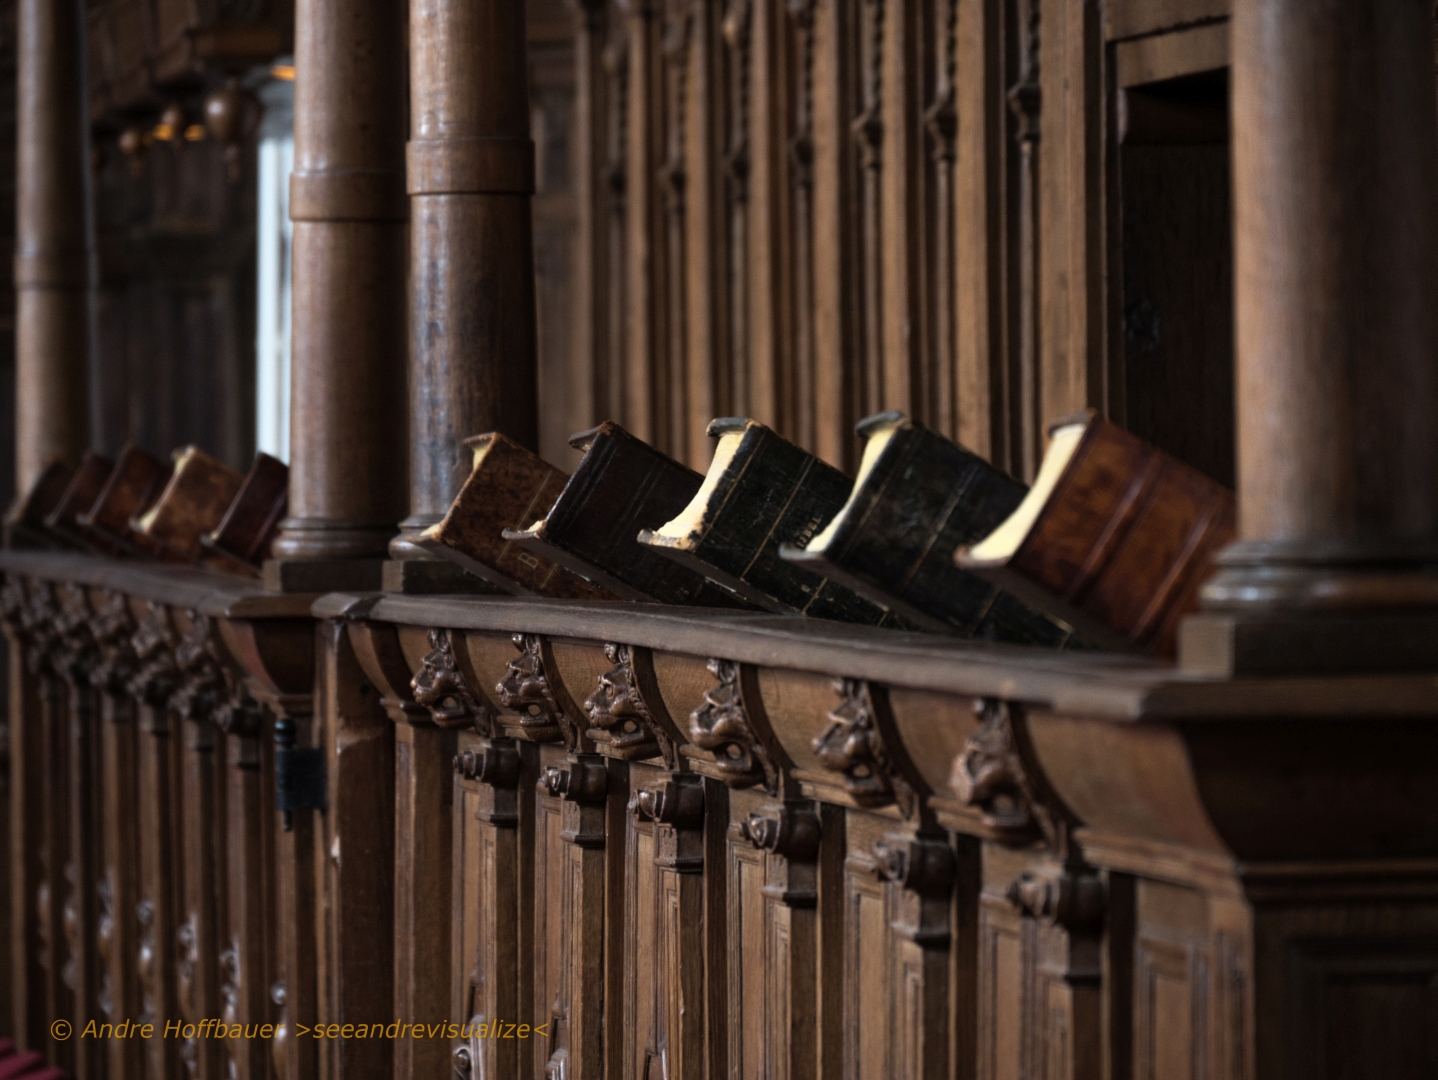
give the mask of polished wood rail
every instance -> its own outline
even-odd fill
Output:
[[[1435,699],[1430,675],[1228,680],[1187,676],[1148,660],[998,646],[778,616],[625,604],[383,594],[276,595],[220,574],[62,554],[9,552],[0,557],[11,672],[17,852],[13,883],[25,960],[13,977],[30,1039],[85,1076],[160,1076],[440,1075],[429,1066],[478,1077],[1225,1077],[1344,1075],[1351,1064],[1412,1077],[1429,1068],[1438,917]],[[55,1019],[179,1023],[193,1038],[49,1042]],[[354,1035],[394,1021],[448,1026],[421,1040]],[[528,1038],[456,1037],[497,1021],[527,1026]],[[205,1038],[187,1026],[208,1019],[241,1025],[241,1038]],[[402,1043],[412,1067],[392,1069]]]

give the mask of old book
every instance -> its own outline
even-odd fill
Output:
[[[681,513],[657,529],[641,531],[639,541],[718,582],[758,606],[783,614],[799,614],[873,625],[899,625],[901,621],[888,610],[843,585],[780,558],[781,544],[804,545],[841,509],[853,484],[847,476],[753,419],[720,418],[710,423],[707,434],[717,439],[714,458],[698,492]]]
[[[169,481],[155,503],[134,522],[135,531],[154,543],[168,555],[189,561],[197,561],[202,553],[201,537],[218,526],[243,483],[242,475],[192,445],[173,452],[174,468]]]
[[[692,568],[677,563],[636,540],[641,529],[655,529],[681,512],[700,488],[704,478],[610,422],[575,436],[569,442],[586,454],[543,519],[524,530],[505,529],[503,536],[530,551],[553,560],[623,599],[703,606],[748,607],[747,603]]]
[[[506,528],[522,530],[544,515],[564,488],[568,475],[500,433],[486,433],[463,440],[473,453],[472,471],[443,519],[423,532],[417,544],[512,594],[577,599],[616,600],[620,597],[540,554],[528,550],[502,535]]]
[[[45,523],[50,530],[65,537],[77,546],[112,553],[118,551],[118,546],[102,537],[93,537],[78,519],[90,510],[100,495],[114,468],[113,462],[92,451],[87,451],[60,500],[45,518]]]
[[[1081,628],[1085,635],[1109,645],[1172,655],[1179,620],[1197,606],[1198,589],[1211,571],[1213,554],[1235,536],[1235,498],[1228,489],[1114,424],[1090,413],[1053,425],[1050,444],[1033,487],[1021,504],[987,536],[955,552],[956,564],[995,582]]]
[[[156,545],[135,533],[132,527],[133,519],[144,512],[158,497],[168,480],[172,467],[158,460],[132,443],[123,449],[99,495],[88,511],[77,519],[91,536],[107,542],[126,554],[157,555],[163,554]]]
[[[46,525],[45,520],[59,503],[69,486],[75,470],[63,461],[54,461],[43,470],[27,492],[20,495],[4,516],[6,547],[38,547],[73,546],[64,536],[57,534]]]
[[[845,584],[918,626],[980,639],[1061,647],[1076,643],[1072,627],[1032,608],[981,578],[957,568],[951,559],[954,547],[983,538],[1022,502],[1026,488],[972,453],[899,412],[885,412],[862,420],[856,430],[866,441],[859,471],[844,506],[805,547],[784,546],[783,557]]]
[[[269,553],[270,547],[287,507],[288,469],[286,464],[263,452],[259,452],[234,499],[216,529],[201,537],[202,562],[222,570],[255,574]]]

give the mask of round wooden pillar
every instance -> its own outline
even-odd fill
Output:
[[[18,7],[17,206],[15,281],[17,292],[16,351],[16,491],[22,498],[48,464],[58,459],[77,464],[89,444],[89,245],[87,193],[88,148],[85,105],[83,15],[80,0],[21,0]]]
[[[1232,24],[1238,436],[1240,541],[1223,555],[1224,568],[1204,592],[1209,609],[1320,612],[1390,611],[1438,606],[1438,474],[1438,113],[1434,90],[1432,3],[1417,0],[1237,0]]]
[[[412,217],[410,279],[410,515],[390,549],[398,560],[428,557],[406,539],[442,518],[470,470],[470,454],[460,443],[467,436],[497,429],[532,450],[537,449],[536,326],[531,201],[534,186],[534,153],[529,131],[525,13],[523,0],[410,0],[412,139],[408,146],[408,186]]]
[[[289,190],[293,236],[293,312],[290,513],[273,547],[277,560],[382,557],[405,504],[407,410],[405,406],[405,224],[408,214],[404,177],[406,55],[403,5],[389,0],[298,0],[296,7],[295,162]]]

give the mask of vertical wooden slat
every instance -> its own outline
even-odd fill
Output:
[[[572,359],[582,414],[597,422],[609,417],[613,408],[610,369],[618,360],[611,348],[613,331],[608,298],[612,284],[610,268],[612,238],[610,216],[619,197],[609,181],[609,145],[613,137],[613,85],[606,68],[618,60],[606,54],[611,22],[605,0],[587,0],[579,6],[575,51],[576,76],[572,147],[577,226],[573,324],[571,330]]]
[[[664,242],[664,202],[659,180],[665,147],[663,138],[664,92],[657,20],[651,3],[629,0],[622,6],[626,12],[628,85],[625,124],[625,317],[623,423],[634,435],[663,449],[669,448],[665,404],[670,389],[662,360],[665,346],[664,295],[669,270]]]

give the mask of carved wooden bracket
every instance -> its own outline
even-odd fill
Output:
[[[704,865],[704,829],[705,802],[702,781],[699,777],[689,774],[671,777],[661,782],[638,790],[631,797],[628,808],[638,820],[652,822],[655,826],[655,847],[654,860],[657,866],[682,872],[701,872]]]
[[[781,806],[765,807],[750,814],[740,827],[743,835],[757,848],[793,861],[811,861],[817,856],[821,835],[820,819],[807,803],[787,803]]]
[[[213,717],[216,724],[225,734],[254,739],[261,733],[264,718],[263,707],[254,699],[240,680],[231,680],[228,696],[214,709]],[[258,766],[257,760],[253,765]]]
[[[509,661],[505,678],[495,687],[498,700],[505,707],[519,713],[521,728],[530,739],[539,742],[548,742],[563,736],[568,749],[579,741],[576,726],[561,707],[551,686],[545,666],[543,641],[539,635],[516,633],[511,638],[520,656]]]
[[[500,827],[516,827],[519,821],[519,784],[522,768],[522,761],[518,744],[513,739],[495,739],[465,750],[454,758],[454,770],[464,779],[479,782],[479,804],[476,813],[480,820]]]
[[[607,812],[608,770],[604,760],[591,756],[570,760],[566,766],[545,768],[536,784],[539,793],[561,799],[561,838],[580,847],[595,848],[603,846],[605,841],[605,817]]]
[[[991,698],[976,700],[974,708],[980,719],[980,727],[966,739],[964,752],[955,760],[950,780],[951,788],[962,803],[978,810],[982,820],[1005,843],[1026,843],[1041,835],[1057,848],[1060,841],[1058,819],[1037,796],[1018,749],[1011,706],[1006,702]]]
[[[453,645],[451,632],[446,629],[431,629],[428,635],[430,650],[423,658],[420,671],[412,677],[411,686],[416,702],[428,708],[436,725],[442,728],[460,728],[471,725],[478,734],[488,737],[495,734],[495,719],[491,711],[468,687],[459,668]]]
[[[167,609],[163,603],[149,601],[146,616],[130,640],[139,667],[127,686],[129,692],[155,708],[164,708],[176,685],[179,674],[174,657],[174,638]]]
[[[1007,898],[1019,912],[1048,924],[1060,926],[1069,931],[1092,930],[1102,925],[1106,903],[1103,880],[1089,867],[1069,867],[1056,874],[1024,873],[1012,883],[1006,893]]]
[[[747,788],[761,783],[772,793],[778,794],[780,780],[778,768],[767,746],[763,744],[751,722],[741,689],[742,666],[734,661],[714,658],[708,661],[708,669],[718,684],[707,692],[703,703],[690,714],[689,739],[694,746],[712,753],[714,766],[728,787]]]
[[[944,840],[930,837],[896,834],[886,836],[875,842],[872,851],[876,873],[883,880],[897,884],[914,893],[932,896],[947,896],[953,882],[954,872],[953,852]]]
[[[810,743],[814,753],[825,768],[843,775],[845,791],[860,807],[875,808],[896,803],[906,820],[912,818],[920,807],[918,795],[888,749],[879,723],[874,692],[864,680],[841,678],[834,681],[834,689],[841,699],[840,704],[828,714],[829,725]]]
[[[604,742],[625,758],[650,757],[660,753],[671,768],[677,766],[677,752],[674,742],[652,714],[640,691],[634,664],[634,650],[627,644],[607,643],[604,654],[613,666],[602,676],[596,689],[584,702],[583,709],[594,729],[589,735],[597,742]]]
[[[135,626],[127,598],[122,594],[107,590],[102,603],[92,616],[90,624],[91,633],[99,653],[99,659],[90,671],[90,683],[98,689],[117,695],[124,693],[128,682],[138,670],[138,663],[131,639]]]

